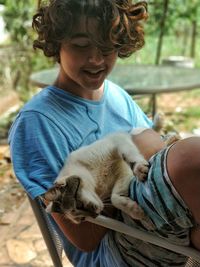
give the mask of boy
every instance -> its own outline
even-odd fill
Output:
[[[9,137],[13,164],[16,176],[32,198],[42,195],[51,187],[70,152],[80,147],[91,143],[110,133],[123,130],[129,132],[134,127],[151,127],[152,124],[139,107],[125,91],[105,78],[111,72],[118,57],[125,58],[142,47],[144,43],[144,35],[140,21],[147,18],[147,6],[144,1],[134,5],[131,0],[50,0],[48,5],[42,6],[33,18],[33,26],[38,34],[38,38],[34,43],[34,47],[42,50],[46,56],[55,58],[60,65],[59,74],[54,84],[45,88],[23,107],[12,126]],[[128,250],[123,251],[124,237],[102,227],[86,222],[79,225],[75,225],[63,218],[61,214],[53,213],[52,219],[63,243],[66,254],[74,266],[80,267],[159,266],[166,263],[164,258],[158,260],[155,247],[149,258],[148,253],[141,255],[143,249],[137,247],[137,242],[133,241],[136,247],[131,246],[132,251],[137,250],[131,260],[126,258]],[[161,149],[157,145],[150,142],[147,149],[150,156]],[[174,177],[181,177],[177,172],[182,162],[175,168],[170,167],[170,174]],[[189,229],[194,225],[192,219],[187,226],[187,241]],[[176,153],[177,145],[170,149],[172,155]],[[198,222],[200,218],[194,209],[193,215]],[[199,200],[195,194],[193,206],[195,207]],[[166,254],[166,259],[170,264],[170,257]],[[194,168],[198,169],[198,165],[195,161]],[[183,181],[177,183],[177,189]],[[182,263],[186,261],[185,257],[181,259]],[[151,141],[150,137],[144,138]],[[169,166],[174,166],[173,161]],[[188,206],[193,210],[189,202]],[[195,146],[198,151],[199,146]],[[146,147],[143,151],[145,155]],[[180,264],[180,259],[176,256]],[[176,187],[176,178],[174,183]]]

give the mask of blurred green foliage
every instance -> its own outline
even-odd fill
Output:
[[[5,9],[3,13],[3,17],[5,22],[6,28],[10,35],[12,42],[17,43],[24,46],[24,47],[30,43],[32,38],[32,32],[30,31],[31,27],[31,18],[34,12],[35,6],[35,1],[33,0],[25,0],[27,1],[21,0],[14,1],[12,0],[5,0]]]
[[[150,50],[146,57],[145,50],[141,52],[141,60],[143,63],[147,63],[151,62],[153,65],[156,61],[160,62],[163,56],[168,56],[168,51],[175,52],[179,55],[198,57],[199,53],[199,49],[197,49],[197,39],[199,33],[193,29],[200,25],[200,9],[199,0],[149,0],[149,19],[145,25],[147,50]],[[18,91],[21,98],[25,100],[29,97],[30,87],[28,80],[31,72],[52,66],[54,64],[53,60],[46,59],[41,52],[33,50],[32,45],[33,41],[36,36],[32,29],[32,17],[36,10],[38,2],[35,0],[19,0],[15,1],[11,0],[0,0],[0,4],[4,4],[5,8],[2,15],[6,24],[6,28],[9,33],[10,37],[8,44],[12,47],[13,53],[12,61],[9,62],[13,77],[14,82],[13,83],[14,89]],[[161,29],[164,34],[164,41],[162,47],[159,47]],[[166,20],[164,24],[162,23],[164,11],[166,14]],[[159,55],[157,49],[161,49],[160,54]],[[165,5],[168,2],[167,10]],[[172,38],[173,42],[169,42]],[[195,54],[197,50],[198,55]]]
[[[197,48],[196,48],[198,36],[198,32],[197,29],[200,25],[200,9],[199,0],[154,0],[149,2],[149,19],[146,28],[147,35],[154,36],[157,40],[157,46],[154,47],[157,51],[156,55],[158,58],[154,60],[159,64],[162,52],[162,47],[165,46],[163,40],[160,40],[167,36],[172,35],[176,37],[177,39],[181,38],[186,48],[180,51],[180,55],[185,53],[188,47],[189,47],[187,56],[195,58]],[[159,48],[160,42],[164,44]],[[159,49],[161,50],[159,54]]]
[[[46,58],[39,51],[34,51],[32,45],[33,41],[36,37],[32,29],[32,17],[35,12],[37,8],[37,1],[33,0],[18,0],[16,1],[10,0],[3,1],[5,6],[4,10],[2,14],[5,24],[6,29],[9,34],[9,38],[6,43],[0,48],[4,53],[4,58],[6,58],[0,68],[0,73],[7,71],[11,73],[12,78],[12,82],[10,85],[11,89],[18,91],[19,96],[22,101],[27,101],[31,95],[32,87],[29,81],[30,74],[34,71],[40,69],[50,67],[55,63],[53,61]],[[5,73],[3,77],[6,77]]]
[[[199,15],[200,9],[199,0],[169,0],[166,23],[165,26],[166,35],[169,34],[176,34],[180,29],[181,33],[185,25],[191,25],[191,24],[194,19],[197,20],[197,23],[200,24],[200,19]],[[149,2],[149,14],[150,14],[147,26],[149,34],[155,34],[159,32],[160,30],[160,22],[162,18],[163,12],[163,5],[164,1],[162,0],[156,0],[152,1],[146,1]]]
[[[161,56],[159,60],[161,62],[162,58],[172,55],[181,55],[195,58],[196,67],[200,67],[200,50],[199,33],[197,29],[200,27],[200,9],[199,0],[146,0],[149,4],[149,18],[145,24],[146,40],[146,44],[144,48],[129,59],[123,62],[135,63],[134,62],[146,64],[154,64],[156,57],[161,29],[165,35],[163,37],[164,41],[161,50]],[[3,17],[6,24],[6,28],[10,36],[6,43],[0,46],[0,77],[6,77],[5,85],[0,81],[0,94],[2,86],[5,92],[10,88],[17,91],[22,101],[26,101],[31,96],[33,88],[29,82],[29,77],[32,72],[51,67],[55,64],[53,60],[45,58],[41,51],[33,51],[32,44],[36,36],[32,29],[32,17],[37,8],[37,0],[0,0],[0,4],[4,5]],[[162,25],[164,11],[166,11],[166,20]],[[168,3],[166,10],[164,10],[164,3]],[[8,83],[10,77],[12,82]]]

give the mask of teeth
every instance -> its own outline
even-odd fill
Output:
[[[90,73],[95,74],[99,72],[100,71],[90,71]]]
[[[101,71],[103,70],[92,71],[94,70],[87,70],[88,72],[92,74],[96,74],[100,72]]]

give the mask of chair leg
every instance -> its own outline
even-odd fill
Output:
[[[61,260],[62,254],[62,246],[60,242],[57,234],[53,228],[47,214],[42,206],[41,200],[39,198],[34,200],[33,200],[28,196],[31,206],[35,216],[40,229],[45,242],[47,247],[53,263],[55,267],[63,267],[63,265]]]

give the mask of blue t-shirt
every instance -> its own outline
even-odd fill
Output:
[[[94,101],[85,99],[71,94],[54,86],[49,86],[45,88],[32,98],[22,109],[19,113],[10,130],[9,137],[9,141],[13,165],[16,176],[28,194],[34,198],[44,193],[52,186],[54,181],[63,165],[65,160],[69,153],[84,145],[87,145],[105,136],[110,133],[118,131],[124,131],[128,132],[135,127],[151,127],[152,123],[146,116],[140,108],[124,90],[106,79],[104,89],[104,93],[100,101]],[[66,238],[60,234],[65,241],[67,255],[74,265],[78,267],[95,267],[126,266],[122,261],[120,255],[116,256],[113,252],[115,250],[110,231],[101,242],[100,246],[96,251],[89,253],[85,253],[81,252],[69,243]],[[111,241],[112,246],[108,245]]]

